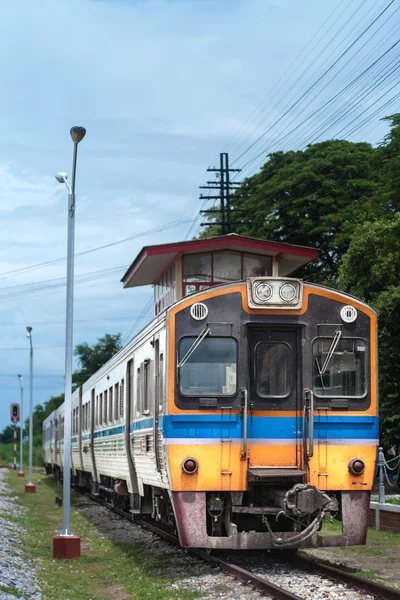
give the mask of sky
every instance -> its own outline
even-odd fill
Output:
[[[315,132],[320,140],[335,136],[378,143],[388,130],[379,118],[394,111],[392,103],[374,116],[374,110],[394,95],[392,74],[367,98],[365,80],[325,108],[317,109],[374,59],[385,44],[390,47],[398,4],[384,0],[42,0],[1,1],[0,40],[0,232],[0,431],[9,423],[9,404],[20,400],[19,372],[24,378],[25,418],[29,395],[29,345],[25,326],[31,326],[34,352],[33,404],[41,403],[64,390],[65,293],[67,214],[67,191],[54,178],[55,172],[71,170],[73,146],[68,132],[72,125],[83,125],[88,133],[79,146],[77,177],[74,343],[93,343],[104,334],[122,332],[125,342],[151,318],[151,287],[123,290],[120,278],[143,246],[194,237],[199,228],[198,187],[207,179],[206,168],[216,162],[219,152],[227,151],[246,177],[257,171],[270,150],[299,149],[312,141]],[[341,55],[360,31],[390,4],[385,13],[352,48]],[[344,105],[349,107],[347,121],[339,118]],[[355,132],[352,119],[358,116],[361,127]],[[377,67],[376,78],[383,72],[382,61]],[[109,243],[115,245],[81,255]],[[338,122],[331,119],[337,109]]]

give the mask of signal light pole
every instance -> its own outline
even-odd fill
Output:
[[[25,486],[25,493],[36,493],[36,485],[33,484],[32,478],[33,464],[32,466],[33,458],[33,355],[32,332],[32,327],[27,326],[27,337],[30,343],[30,388],[29,411],[29,482]]]
[[[18,475],[18,477],[24,477],[23,466],[23,378],[21,374],[18,375],[18,376],[20,383],[21,393],[20,416],[20,469]]]
[[[53,558],[80,558],[80,537],[74,535],[70,530],[70,495],[71,473],[71,438],[72,412],[71,408],[72,386],[73,327],[73,303],[74,281],[74,254],[75,232],[75,182],[78,144],[85,137],[86,129],[82,127],[76,126],[71,128],[70,133],[74,145],[71,186],[69,186],[66,173],[59,173],[55,176],[58,182],[65,184],[68,190],[68,231],[67,254],[67,282],[66,305],[66,334],[65,357],[65,389],[64,412],[64,459],[63,482],[63,529],[59,535],[53,537]]]

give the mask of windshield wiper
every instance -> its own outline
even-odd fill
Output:
[[[324,381],[323,379],[321,370],[319,364],[318,359],[319,358],[315,357],[316,364],[317,366],[318,372],[321,382],[322,388],[325,389]]]
[[[205,338],[205,337],[211,333],[211,329],[207,327],[207,328],[203,330],[195,340],[192,345],[187,352],[180,362],[178,363],[177,368],[181,368],[187,361],[193,353]]]
[[[342,335],[342,331],[341,330],[337,330],[334,337],[331,345],[328,351],[328,353],[324,363],[322,367],[319,371],[320,376],[324,374],[326,371],[328,367],[336,348],[340,339]]]

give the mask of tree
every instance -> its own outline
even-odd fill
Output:
[[[121,333],[117,334],[107,334],[98,340],[96,344],[92,346],[86,343],[78,344],[75,348],[74,353],[78,358],[81,368],[73,373],[73,385],[80,386],[86,381],[121,349]]]
[[[382,119],[389,122],[391,126],[391,130],[377,150],[377,155],[380,167],[380,184],[379,191],[382,203],[388,213],[399,210],[400,206],[400,112]]]
[[[400,324],[400,214],[381,218],[372,223],[364,223],[356,231],[340,267],[339,283],[341,288],[371,304],[378,312],[379,347],[379,379],[381,427],[382,440],[386,448],[400,449],[400,371],[399,366]]]
[[[241,218],[246,219],[246,215],[251,219],[247,224],[235,225],[235,233],[278,241],[314,247],[319,250],[319,260],[305,267],[300,275],[309,280],[336,285],[339,264],[342,256],[347,251],[351,236],[359,223],[373,218],[379,208],[379,197],[376,193],[379,179],[375,164],[376,150],[369,143],[354,143],[343,140],[332,140],[308,146],[304,151],[277,152],[270,155],[259,173],[247,179],[232,197],[232,207],[246,212]],[[205,231],[204,236],[210,235],[210,231]]]

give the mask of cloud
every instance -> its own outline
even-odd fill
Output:
[[[57,202],[58,196],[54,189],[52,178],[44,176],[39,176],[26,168],[17,174],[10,164],[0,164],[0,212],[11,212],[28,207],[38,207],[40,208],[49,207]]]
[[[67,194],[65,187],[57,183],[52,174],[71,169],[72,146],[68,131],[72,125],[85,125],[88,134],[79,146],[77,175],[76,252],[102,246],[184,218],[196,216],[200,207],[198,186],[207,178],[206,167],[217,160],[266,94],[265,116],[278,119],[287,98],[281,102],[272,88],[337,4],[337,0],[221,0],[23,0],[3,3],[0,29],[0,71],[2,75],[2,92],[0,96],[0,211],[2,224],[0,254],[0,295],[16,284],[29,289],[39,281],[65,278],[65,261],[3,279],[2,273],[66,256]],[[28,350],[5,351],[1,348],[26,346],[25,325],[32,324],[36,348],[35,369],[38,374],[62,374],[64,367],[64,344],[65,288],[53,287],[31,296],[22,292],[1,299],[0,334],[0,381],[4,395],[12,401],[19,400],[18,372],[28,372]],[[76,283],[74,342],[93,342],[106,332],[128,331],[151,295],[150,288],[123,290],[120,281],[123,271],[102,279]],[[129,264],[143,246],[187,237],[191,223],[186,223],[84,256],[76,256],[76,274]],[[34,390],[35,404],[63,390],[63,380],[37,380]],[[253,128],[247,123],[241,131],[251,141],[264,130],[258,121]],[[315,68],[323,66],[325,57],[315,56]],[[7,411],[0,412],[0,431],[5,424]]]

